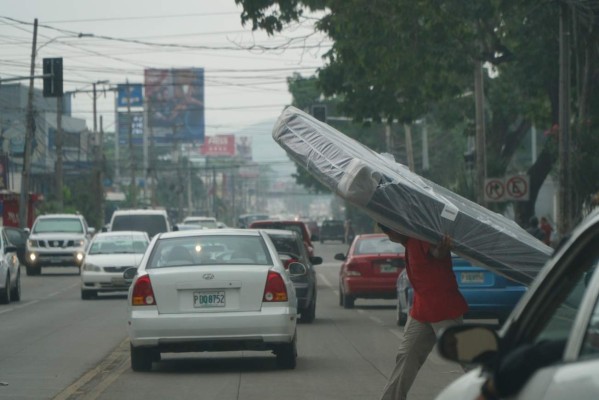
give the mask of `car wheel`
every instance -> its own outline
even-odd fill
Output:
[[[296,339],[297,335],[295,334],[292,342],[282,345],[276,350],[276,361],[278,368],[283,369],[293,369],[296,367],[297,357],[297,346]]]
[[[397,312],[396,318],[396,322],[398,326],[404,326],[407,321],[407,314],[404,314],[402,311],[401,303],[400,302],[398,298],[396,310]]]
[[[16,283],[14,288],[12,289],[11,294],[11,300],[14,301],[20,301],[21,297],[21,289],[20,272],[17,272]]]
[[[341,285],[339,287],[339,306],[343,306],[343,293]]]
[[[39,275],[39,267],[26,266],[26,272],[27,276],[32,276]]]
[[[97,297],[97,291],[91,290],[82,290],[81,293],[81,299],[86,300],[88,300],[93,299]]]
[[[153,349],[141,347],[134,347],[130,343],[130,348],[131,366],[132,370],[138,372],[144,372],[151,371],[153,359],[155,358]]]
[[[306,308],[301,311],[300,321],[303,323],[312,323],[315,318],[316,300],[314,297],[311,302],[310,306]]]
[[[343,307],[346,309],[350,309],[354,308],[354,303],[355,299],[353,296],[347,295],[344,293],[343,292],[342,299],[343,303]]]
[[[0,304],[6,304],[10,303],[11,297],[11,292],[10,288],[11,284],[10,275],[11,274],[7,273],[5,281],[5,285],[4,289],[0,289]]]

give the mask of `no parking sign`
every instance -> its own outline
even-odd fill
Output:
[[[513,201],[529,201],[529,177],[526,175],[515,175],[502,178],[489,178],[485,179],[485,201],[490,202]]]

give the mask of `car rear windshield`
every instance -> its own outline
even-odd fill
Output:
[[[158,268],[205,265],[220,265],[224,266],[231,265],[272,265],[272,260],[265,242],[261,236],[207,235],[162,239],[156,242],[149,259],[147,268]]]
[[[159,233],[168,231],[167,222],[163,215],[149,215],[140,214],[136,215],[118,215],[114,217],[111,226],[111,231],[144,231],[151,237]]]
[[[265,229],[271,229],[286,230],[293,231],[299,234],[300,237],[304,238],[304,232],[301,226],[302,225],[289,223],[281,222],[257,222],[252,225],[254,228]]]
[[[95,238],[89,251],[89,255],[104,254],[140,254],[144,253],[148,245],[148,242],[144,236],[134,236],[130,235],[116,236],[100,236]]]
[[[359,240],[356,247],[355,254],[369,254],[392,253],[404,253],[405,249],[402,245],[391,241],[385,237],[378,238],[372,238]]]
[[[59,232],[74,233],[83,233],[83,226],[80,220],[76,218],[46,218],[38,220],[33,229],[33,233]]]
[[[278,252],[298,256],[302,255],[300,250],[298,242],[295,237],[289,236],[283,236],[269,235],[277,251]]]

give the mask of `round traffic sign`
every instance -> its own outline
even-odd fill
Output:
[[[487,182],[485,186],[485,192],[488,198],[492,200],[499,200],[504,196],[505,190],[502,180],[492,179]]]
[[[525,197],[528,193],[528,184],[525,178],[520,176],[513,176],[508,180],[506,184],[506,188],[508,195],[516,199]]]

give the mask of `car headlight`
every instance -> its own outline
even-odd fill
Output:
[[[83,239],[79,240],[76,240],[74,244],[75,244],[75,247],[84,247],[86,243],[87,242]]]
[[[38,242],[37,240],[33,240],[29,239],[28,241],[27,239],[27,246],[30,247],[38,247]]]
[[[84,271],[95,272],[101,272],[102,270],[102,268],[96,265],[88,263],[86,263],[83,265],[83,269]]]

